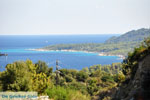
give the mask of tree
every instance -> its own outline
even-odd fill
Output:
[[[9,64],[6,66],[6,70],[0,73],[0,85],[1,83],[0,88],[4,91],[10,90],[13,91],[37,91],[39,93],[44,93],[45,89],[49,87],[50,85],[51,87],[52,82],[50,81],[50,77],[48,77],[45,73],[41,72],[42,73],[36,73],[36,68],[38,67],[34,65],[36,64],[33,64],[31,60],[27,60],[26,62],[22,61],[18,61],[11,64]]]
[[[105,82],[113,82],[114,81],[112,76],[110,74],[106,73],[105,72],[101,78],[102,81]]]
[[[97,83],[97,80],[93,79],[90,79],[86,82],[88,83],[87,90],[90,95],[93,95],[95,91],[96,93],[98,90],[96,83]]]
[[[121,72],[120,72],[114,76],[114,80],[118,83],[120,83],[124,81],[125,79],[125,75]]]
[[[53,69],[48,67],[48,66],[45,62],[41,61],[39,61],[34,65],[37,66],[36,72],[38,73],[42,73],[40,72],[44,73],[49,76],[52,72],[53,70]]]
[[[46,77],[48,76],[44,73],[39,73],[41,74],[35,74],[33,78],[33,82],[32,87],[33,90],[38,92],[40,94],[44,93],[44,91],[48,88],[52,86],[52,84],[50,80],[50,77]]]
[[[88,74],[84,73],[86,72],[80,71],[78,72],[76,77],[78,81],[79,81],[86,82],[84,81],[88,78]]]
[[[32,83],[31,79],[32,81],[31,75],[32,77],[32,73],[30,71],[29,73],[29,68],[27,66],[25,62],[21,61],[17,62],[12,63],[14,64],[8,64],[6,67],[6,71],[4,71],[1,75],[0,79],[1,79],[3,85],[2,88],[3,86],[3,91],[9,90],[16,91],[28,91],[32,90]]]

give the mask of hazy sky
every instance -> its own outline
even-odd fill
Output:
[[[150,0],[0,0],[0,35],[5,34],[89,34],[122,33],[129,31],[133,29],[144,28],[149,28],[150,26]]]

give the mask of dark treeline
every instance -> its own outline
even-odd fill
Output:
[[[81,51],[96,52],[100,53],[102,52],[108,55],[122,55],[126,56],[128,52],[133,50],[134,48],[135,47],[139,45],[139,42],[121,42],[117,43],[94,43],[78,44],[61,44],[48,46],[43,48],[43,49],[50,50],[74,50]]]

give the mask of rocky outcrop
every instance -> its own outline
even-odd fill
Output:
[[[116,93],[114,95],[113,100],[150,100],[150,55],[147,55],[144,59],[139,62],[137,67],[138,67],[135,74],[133,79],[130,79],[128,83],[124,83],[118,88]]]

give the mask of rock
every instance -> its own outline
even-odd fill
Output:
[[[130,79],[128,84],[122,84],[114,95],[113,100],[150,100],[150,55],[147,55],[143,60],[138,63],[138,67],[135,74],[133,79]]]

